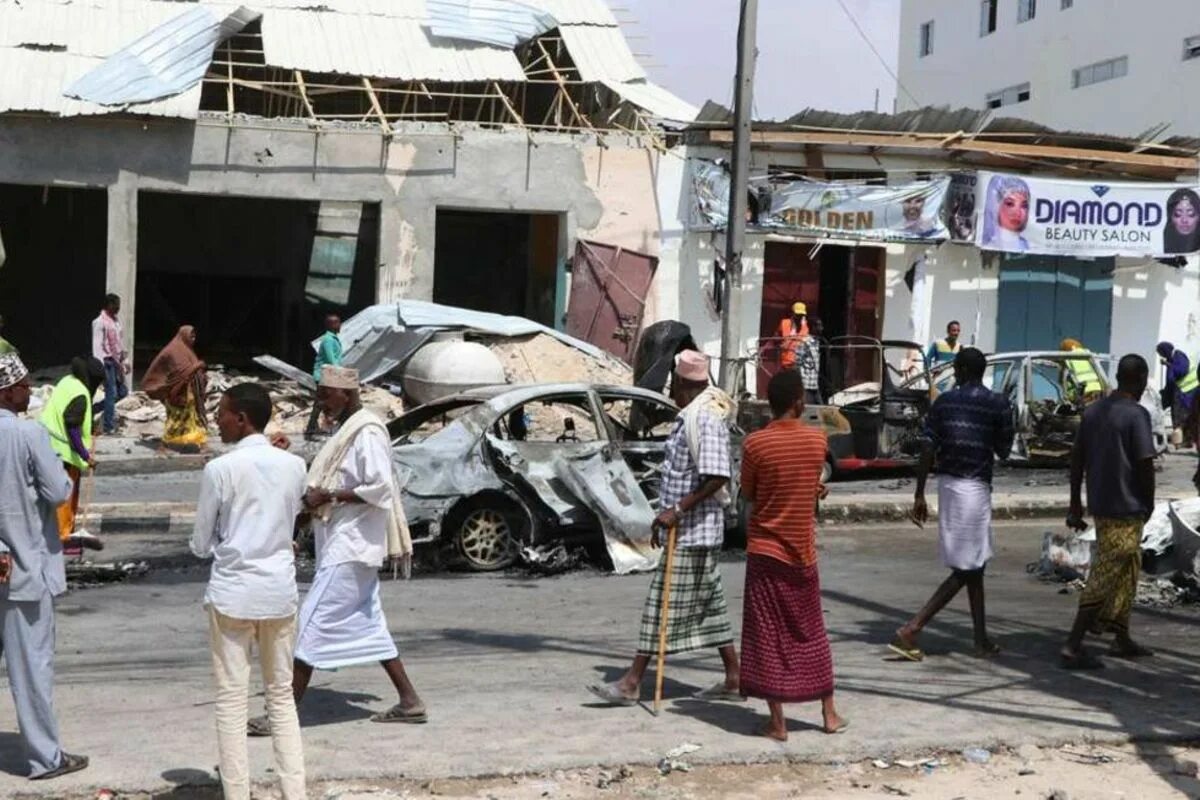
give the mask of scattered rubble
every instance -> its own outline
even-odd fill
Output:
[[[658,771],[664,776],[676,772],[690,772],[693,766],[687,761],[682,757],[703,749],[701,745],[692,743],[684,743],[667,752],[665,756],[658,764]]]
[[[148,573],[150,568],[146,561],[138,561],[107,563],[94,563],[90,561],[69,560],[66,564],[66,574],[71,588],[84,589],[119,582]]]
[[[569,549],[561,543],[534,548],[530,545],[520,549],[521,565],[530,573],[541,576],[553,576],[581,568],[586,564],[587,553],[584,548]]]
[[[1080,534],[1068,530],[1056,531],[1046,531],[1043,536],[1041,559],[1027,566],[1027,571],[1042,579],[1057,582],[1085,581],[1089,572],[1094,558],[1096,541],[1094,528]]]
[[[546,334],[538,334],[531,336],[485,341],[503,365],[508,383],[520,383],[582,382],[625,386],[632,385],[632,368],[615,358],[596,359]]]

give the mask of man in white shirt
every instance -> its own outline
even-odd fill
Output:
[[[372,717],[375,722],[426,723],[426,708],[407,675],[387,625],[380,598],[379,571],[387,560],[398,557],[407,564],[412,548],[392,467],[390,440],[381,419],[361,407],[357,370],[329,365],[323,367],[317,399],[337,427],[310,467],[303,505],[312,516],[318,569],[299,615],[294,665],[294,694],[299,703],[315,669],[331,670],[371,662],[382,664],[399,696],[395,706]],[[260,717],[250,722],[249,735],[265,735],[273,726]]]
[[[216,715],[221,779],[227,800],[249,800],[248,754],[246,740],[251,645],[257,645],[276,763],[284,800],[302,800],[306,797],[304,765],[299,724],[292,690],[292,662],[298,601],[292,543],[295,520],[300,513],[306,477],[304,460],[273,446],[262,433],[271,415],[271,398],[259,384],[234,385],[222,396],[216,420],[223,442],[237,446],[205,467],[191,548],[197,557],[214,559],[204,602],[209,614],[212,657],[217,685]]]

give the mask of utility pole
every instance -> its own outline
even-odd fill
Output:
[[[723,295],[723,311],[719,383],[724,390],[732,394],[738,387],[741,369],[739,364],[742,315],[743,256],[747,215],[753,105],[753,90],[756,55],[757,0],[741,0],[736,72],[733,151],[731,161],[731,176],[726,237],[725,262],[726,277]]]

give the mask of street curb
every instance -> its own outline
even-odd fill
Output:
[[[103,477],[116,476],[149,475],[177,472],[192,472],[202,470],[212,456],[202,455],[151,456],[132,458],[104,458],[102,454],[96,474]]]
[[[862,523],[909,522],[912,509],[912,501],[907,499],[902,501],[826,501],[821,503],[819,524],[840,525]],[[992,508],[993,520],[1021,520],[1048,517],[1066,517],[1069,505],[1065,498],[1032,498],[1028,500],[1014,499],[995,504]],[[931,497],[929,505],[929,517],[932,522],[937,520],[936,503]]]

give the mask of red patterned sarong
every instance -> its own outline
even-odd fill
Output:
[[[749,555],[747,560],[741,659],[741,692],[745,696],[790,703],[813,701],[830,695],[834,689],[832,658],[822,613],[818,571],[816,566],[793,566],[765,556]]]

